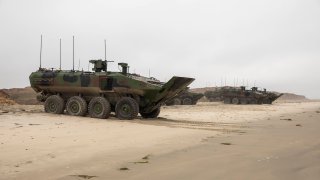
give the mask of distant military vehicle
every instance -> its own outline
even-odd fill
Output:
[[[238,87],[226,87],[218,88],[217,90],[213,91],[206,91],[204,94],[206,98],[210,101],[222,101],[226,104],[264,104],[270,104],[275,100],[283,94],[278,94],[270,92],[267,92],[265,88],[262,92],[262,90],[258,90],[258,88],[256,87],[252,87],[251,90],[247,90],[245,86],[242,86]]]
[[[200,99],[204,96],[202,93],[198,93],[190,92],[188,87],[184,91],[180,92],[177,96],[172,99],[166,101],[165,104],[169,106],[172,105],[195,105],[198,101]]]
[[[228,88],[232,88],[230,87],[220,87],[222,88],[217,88],[214,90],[208,90],[204,92],[204,96],[211,102],[214,102],[223,101],[223,95],[224,89]]]
[[[139,112],[143,118],[154,118],[158,116],[160,112],[160,107],[163,103],[172,98],[185,89],[188,85],[194,81],[194,78],[178,77],[174,76],[166,83],[162,83],[152,78],[143,77],[136,74],[130,74],[128,71],[128,63],[117,63],[123,70],[120,72],[113,72],[107,71],[107,61],[99,60],[91,60],[90,63],[94,64],[93,72],[78,71],[72,70],[51,70],[40,68],[37,72],[32,72],[29,78],[31,86],[38,94],[38,100],[44,102],[44,108],[46,113],[62,114],[66,108],[67,114],[77,116],[84,116],[88,113],[90,117],[97,118],[108,118],[111,112],[115,112],[116,116],[120,119],[135,119]]]

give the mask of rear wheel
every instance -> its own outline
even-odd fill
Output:
[[[69,98],[66,105],[66,109],[68,114],[74,116],[85,116],[87,112],[87,104],[85,100],[82,97],[78,96],[74,96],[70,98]]]
[[[192,99],[187,97],[188,98],[184,98],[182,104],[185,105],[191,105],[192,103]]]
[[[133,99],[129,97],[122,97],[117,103],[115,108],[116,116],[120,119],[131,120],[137,117],[137,116],[139,112],[139,106],[137,102]]]
[[[174,98],[173,100],[173,104],[176,105],[181,105],[181,100],[178,98]]]
[[[61,96],[56,95],[52,95],[48,97],[45,102],[44,106],[45,112],[55,114],[61,114],[63,113],[65,108],[65,104],[63,98],[59,97]]]
[[[158,108],[148,113],[144,113],[140,112],[141,116],[144,118],[157,118],[160,113],[160,107],[158,107]]]
[[[239,99],[237,98],[233,98],[232,100],[232,104],[236,104],[235,105],[239,104]]]
[[[111,110],[111,106],[108,100],[103,97],[95,97],[91,99],[88,106],[88,110],[90,117],[95,118],[97,118],[104,119],[109,117]]]

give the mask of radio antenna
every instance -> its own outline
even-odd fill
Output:
[[[74,70],[74,35],[73,37],[73,72]]]
[[[59,68],[61,71],[61,37],[60,40],[60,64]]]
[[[105,50],[105,56],[104,60],[106,60],[106,40],[104,40]]]
[[[80,59],[79,57],[78,68],[78,72],[80,69]]]
[[[39,69],[43,68],[42,67],[42,63],[41,65],[42,59],[42,36],[41,34],[41,38],[40,49],[40,65]]]
[[[108,63],[106,59],[106,40],[104,40],[105,50],[105,58],[104,59],[106,64],[105,67],[105,72],[107,72],[107,63]]]
[[[104,57],[105,63],[105,71],[107,74],[107,66],[108,62],[115,62],[113,61],[107,61],[106,56],[106,40],[104,40],[105,50],[105,59]]]

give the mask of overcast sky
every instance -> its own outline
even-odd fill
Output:
[[[24,87],[29,85],[28,75],[39,67],[40,41],[40,35],[43,34],[43,50],[42,63],[43,67],[59,68],[59,38],[62,38],[62,69],[72,69],[72,36],[75,35],[75,52],[76,70],[80,58],[80,69],[88,70],[88,60],[104,58],[104,39],[107,39],[107,59],[116,61],[109,65],[110,70],[118,71],[117,62],[128,62],[130,66],[130,71],[147,76],[150,68],[151,75],[163,81],[167,81],[174,75],[192,77],[197,79],[190,87],[220,86],[222,81],[228,85],[255,85],[276,91],[303,94],[310,98],[320,98],[320,0],[184,0],[70,0],[0,0],[0,88]]]

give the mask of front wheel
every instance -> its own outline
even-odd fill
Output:
[[[128,120],[132,120],[132,119],[136,118],[139,112],[139,106],[137,102],[132,98],[128,97],[122,97],[117,103],[115,108],[116,116],[120,119]]]
[[[65,104],[63,98],[62,98],[58,95],[52,95],[48,97],[45,101],[44,108],[45,112],[55,114],[61,114],[63,113],[65,108]]]
[[[141,116],[144,118],[157,118],[160,113],[160,107],[158,107],[158,108],[148,113],[146,113],[140,112]]]

